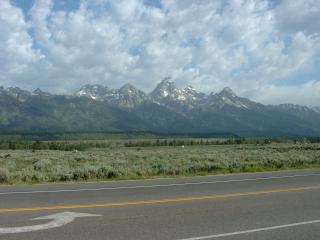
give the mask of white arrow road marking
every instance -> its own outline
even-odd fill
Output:
[[[279,229],[287,228],[304,225],[320,223],[320,220],[311,220],[313,221],[308,221],[295,223],[282,225],[275,226],[262,228],[247,230],[235,232],[225,233],[220,234],[212,235],[198,237],[179,239],[180,240],[201,240],[219,238],[238,235],[244,234],[253,233],[264,231],[267,231]]]
[[[103,215],[89,214],[85,213],[69,212],[61,212],[63,213],[59,213],[37,218],[31,219],[34,220],[53,220],[49,222],[44,224],[43,224],[28,226],[16,227],[12,227],[0,228],[0,234],[21,233],[26,232],[37,231],[54,228],[57,228],[72,222],[75,218],[90,217],[94,217],[101,216]]]

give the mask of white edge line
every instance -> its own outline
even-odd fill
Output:
[[[320,174],[313,173],[315,174],[293,175],[282,176],[264,177],[255,178],[237,179],[226,180],[210,181],[195,182],[179,183],[167,184],[145,185],[129,186],[115,187],[93,188],[70,189],[54,190],[44,190],[28,191],[0,192],[0,195],[5,195],[26,194],[49,193],[55,193],[74,192],[93,191],[116,190],[127,189],[150,188],[165,187],[186,186],[191,185],[214,184],[220,183],[239,182],[251,181],[268,180],[277,179],[292,178],[305,177],[316,176],[320,176]]]
[[[275,170],[267,171],[269,170],[258,172],[247,172],[227,173],[209,174],[189,176],[162,177],[156,177],[133,179],[121,179],[99,180],[77,181],[59,182],[55,182],[33,183],[29,184],[27,183],[23,183],[15,185],[9,184],[1,184],[0,186],[14,187],[17,186],[39,186],[70,185],[92,184],[113,183],[125,183],[150,181],[167,180],[177,180],[198,179],[212,177],[232,177],[248,175],[252,175],[252,176],[265,173],[265,174],[280,173],[288,173],[292,172],[293,173],[301,171],[306,171],[319,170],[319,168],[306,168],[302,169],[293,169]]]
[[[295,223],[282,225],[267,227],[254,229],[241,231],[226,233],[198,237],[189,238],[179,239],[180,240],[200,240],[209,239],[226,237],[231,236],[246,234],[250,233],[254,233],[263,231],[267,231],[285,228],[287,228],[304,225],[320,223],[320,220],[311,220],[313,221],[308,221]]]

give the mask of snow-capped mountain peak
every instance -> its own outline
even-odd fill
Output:
[[[151,93],[150,95],[157,100],[160,99],[168,97],[174,97],[179,91],[178,87],[177,89],[175,85],[175,84],[171,79],[169,76],[161,81]]]
[[[193,99],[195,99],[197,95],[201,92],[197,92],[193,87],[189,86],[183,89],[180,89],[176,87],[174,82],[170,80],[172,79],[170,78],[166,78],[160,82],[157,86],[151,93],[150,95],[152,96],[154,100],[160,102],[164,99],[166,99],[172,101],[178,101],[182,102],[187,101]]]
[[[168,106],[171,108],[176,108],[183,107],[183,109],[191,109],[198,105],[203,103],[207,97],[206,94],[200,92],[196,90],[191,86],[188,86],[183,89],[176,88],[174,81],[171,80],[171,78],[166,78],[161,81],[151,93],[150,95],[153,101],[162,105]]]
[[[225,87],[219,94],[219,95],[224,96],[230,98],[230,97],[232,98],[236,98],[237,96],[230,87]]]
[[[48,96],[52,95],[48,92],[43,91],[39,88],[35,89],[32,93],[33,95],[44,96]]]
[[[194,100],[204,100],[202,99],[206,98],[206,94],[203,93],[197,90],[191,86],[188,86],[183,89],[183,93],[187,96],[187,98]]]
[[[31,96],[31,93],[29,91],[23,90],[18,87],[10,87],[4,90],[8,95],[17,99],[18,100],[23,102],[23,101],[27,100],[27,98]]]
[[[120,93],[129,94],[133,94],[139,91],[141,91],[136,88],[131,84],[130,83],[126,83],[126,84],[122,86],[119,90]]]
[[[113,100],[113,103],[121,106],[125,108],[132,108],[138,105],[144,101],[148,98],[147,94],[137,88],[131,84],[128,83],[124,85],[119,89],[118,90],[114,90],[117,95],[117,98]]]
[[[147,99],[147,95],[140,90],[136,89],[132,84],[126,84],[119,89],[110,89],[107,87],[100,85],[86,85],[81,88],[73,95],[80,97],[87,97],[96,100],[105,102],[109,104],[118,106],[126,108],[131,108],[139,104],[143,101]]]
[[[251,107],[256,104],[245,98],[241,98],[236,95],[230,87],[225,87],[222,91],[216,94],[212,93],[209,96],[209,101],[211,106],[217,108],[222,108],[227,106],[230,107],[241,108],[246,109]]]
[[[94,85],[87,84],[80,88],[75,94],[75,95],[80,97],[84,96],[95,100],[103,100],[104,95],[105,95],[108,90],[108,88],[104,86],[96,84]]]

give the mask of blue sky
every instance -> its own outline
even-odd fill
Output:
[[[58,0],[54,1],[54,6],[53,10],[66,10],[68,11],[75,10],[79,7],[80,1],[78,0]],[[33,0],[13,0],[12,3],[23,10],[26,15],[27,15],[28,12],[32,7],[35,1]]]
[[[30,90],[38,88],[58,93],[71,93],[85,84],[100,84],[116,88],[128,82],[148,92],[163,78],[171,76],[179,87],[190,85],[204,92],[217,92],[226,86],[231,87],[237,94],[266,104],[293,103],[311,106],[320,106],[320,24],[320,0],[201,0],[187,0],[181,1],[165,0],[44,0],[1,0],[0,8],[0,86],[17,86]]]

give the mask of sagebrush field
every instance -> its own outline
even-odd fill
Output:
[[[181,140],[124,140],[118,139],[114,140],[83,141],[85,140],[63,142],[59,141],[6,142],[2,142],[0,153],[0,183],[32,183],[66,181],[83,181],[94,180],[146,178],[172,176],[182,176],[226,173],[263,171],[287,169],[301,168],[320,167],[320,143],[271,142],[264,140],[258,142],[219,140],[185,139]]]

